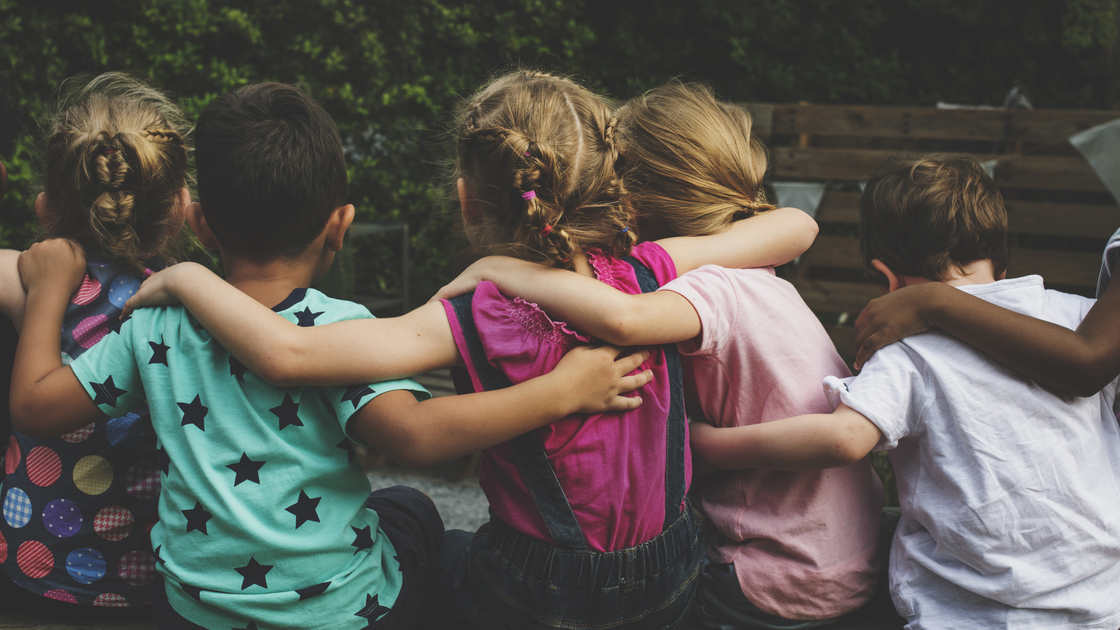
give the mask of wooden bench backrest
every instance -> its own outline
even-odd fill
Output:
[[[1047,287],[1090,296],[1094,293],[1102,246],[1120,223],[1120,208],[1087,162],[1067,141],[1070,135],[1120,117],[1120,111],[1069,111],[979,110],[870,106],[744,104],[755,120],[754,130],[773,151],[772,180],[827,182],[829,186],[816,216],[822,231],[791,279],[809,306],[822,318],[842,357],[852,361],[854,334],[851,323],[869,300],[880,292],[865,276],[858,248],[858,212],[859,186],[884,159],[902,153],[913,155],[937,152],[968,153],[981,162],[995,160],[995,178],[1009,212],[1011,257],[1007,277],[1040,274],[1046,279]]]

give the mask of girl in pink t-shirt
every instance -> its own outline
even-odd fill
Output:
[[[464,626],[545,627],[675,628],[687,619],[699,577],[698,528],[685,498],[691,472],[676,347],[654,350],[641,366],[653,372],[653,381],[639,390],[642,405],[622,412],[572,415],[485,450],[479,478],[491,504],[493,519],[477,533],[448,532],[441,557],[447,600]],[[623,179],[616,173],[615,120],[604,100],[569,80],[533,72],[513,72],[492,82],[465,104],[456,123],[456,185],[468,238],[484,252],[514,254],[531,265],[631,293],[649,291],[706,262],[740,266],[785,262],[805,250],[815,234],[815,223],[796,210],[778,210],[717,235],[636,245]],[[312,328],[296,328],[193,267],[152,277],[131,304],[163,302],[170,293],[178,297],[216,338],[252,371],[277,384],[354,382],[372,377],[381,379],[457,365],[465,367],[459,380],[466,390],[498,389],[551,371],[568,350],[592,341],[527,301],[501,295],[493,284],[481,283],[473,295],[426,305],[401,318],[353,321]],[[457,427],[446,439],[454,441],[471,427]],[[753,213],[754,197],[742,200]]]
[[[480,261],[440,294],[453,294],[481,280],[493,281],[506,293],[519,295],[601,339],[625,346],[681,342],[687,393],[696,397],[695,417],[720,427],[758,424],[795,414],[831,411],[820,384],[825,375],[849,375],[825,331],[789,283],[776,277],[772,269],[728,269],[709,265],[684,275],[653,295],[627,295],[571,274],[561,274],[511,259],[494,257]],[[708,563],[703,573],[694,621],[703,627],[804,628],[825,625],[867,603],[875,590],[881,487],[866,458],[852,466],[822,471],[737,470],[717,472],[703,481],[700,494],[709,529]],[[642,235],[681,236],[721,233],[743,214],[743,201],[764,198],[761,185],[767,162],[764,149],[750,134],[750,116],[743,110],[717,102],[706,88],[674,83],[653,91],[623,106],[616,135],[629,170],[625,173]]]

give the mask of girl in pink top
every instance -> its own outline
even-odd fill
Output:
[[[441,558],[446,596],[463,627],[520,627],[675,628],[687,619],[699,577],[698,530],[685,498],[690,472],[680,379],[671,349],[652,351],[640,368],[652,371],[654,380],[639,389],[641,405],[614,405],[615,413],[571,415],[501,443],[483,440],[499,433],[472,426],[443,427],[446,442],[486,446],[479,479],[492,506],[493,520],[478,533],[448,532]],[[515,72],[494,81],[466,103],[456,125],[456,184],[466,231],[472,243],[486,252],[513,254],[532,266],[632,293],[649,290],[707,262],[735,266],[781,263],[801,253],[815,236],[815,223],[801,212],[787,208],[741,223],[727,232],[702,238],[680,238],[636,246],[624,182],[616,171],[615,120],[604,100],[567,79],[531,72]],[[280,385],[350,383],[375,375],[382,379],[460,365],[464,389],[499,389],[551,371],[566,352],[591,340],[530,303],[501,295],[493,284],[481,283],[473,295],[428,304],[401,318],[353,321],[300,329],[226,287],[207,272],[189,266],[174,273],[153,275],[129,305],[164,303],[176,296],[231,353],[264,379]],[[553,397],[567,398],[572,392],[554,391]]]
[[[722,427],[768,422],[793,414],[831,411],[820,384],[824,376],[849,374],[821,325],[790,284],[776,277],[772,269],[741,270],[707,266],[686,274],[653,295],[626,295],[578,277],[495,256],[478,262],[440,294],[452,294],[482,279],[496,282],[502,291],[523,296],[596,337],[625,346],[682,341],[687,390],[699,400],[692,416]],[[876,553],[882,489],[866,458],[847,467],[822,471],[737,470],[715,473],[702,484],[702,506],[710,526],[707,564],[694,620],[704,627],[804,628],[828,624],[868,602],[874,592],[879,565]],[[766,152],[750,134],[750,117],[744,110],[719,103],[702,87],[671,83],[627,104],[621,111],[618,135],[624,161],[632,166],[626,176],[643,235],[697,235],[723,232],[742,212],[743,199],[762,198],[761,183],[766,167]]]

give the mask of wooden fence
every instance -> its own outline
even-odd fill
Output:
[[[1120,117],[1120,111],[996,110],[754,103],[742,105],[753,114],[755,132],[767,142],[773,153],[772,181],[826,182],[826,192],[815,216],[822,229],[814,245],[806,252],[791,279],[809,306],[820,316],[841,355],[850,362],[854,358],[852,322],[869,299],[878,296],[878,288],[866,278],[858,249],[858,212],[859,186],[884,159],[901,153],[918,154],[937,152],[968,153],[981,162],[994,162],[994,174],[1009,210],[1011,258],[1007,277],[1041,274],[1050,288],[1086,295],[1093,294],[1103,245],[1120,223],[1120,208],[1084,158],[1066,140],[1073,134]]]

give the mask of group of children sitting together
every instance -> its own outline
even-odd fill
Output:
[[[860,203],[860,252],[886,294],[860,315],[860,375],[852,377],[818,320],[774,269],[808,249],[818,226],[802,211],[772,206],[763,188],[769,160],[745,110],[717,101],[705,87],[673,82],[615,108],[571,79],[519,70],[496,78],[464,103],[454,122],[455,183],[464,231],[483,257],[423,306],[401,317],[374,319],[364,308],[309,289],[327,272],[352,220],[342,142],[330,116],[301,90],[274,82],[247,86],[211,101],[192,128],[164,94],[120,74],[102,75],[72,95],[48,129],[36,213],[50,238],[24,252],[0,251],[0,309],[19,329],[0,502],[0,608],[83,620],[155,617],[160,628],[252,629],[441,628],[760,628],[796,630],[833,624],[870,604],[882,578],[908,628],[1120,628],[1120,430],[1114,408],[1120,363],[1120,289],[1110,289],[1107,253],[1099,301],[1046,290],[1037,275],[1007,280],[1007,212],[992,179],[968,157],[944,155],[891,159],[870,177]],[[490,504],[490,521],[476,532],[446,530],[431,499],[405,486],[373,491],[353,445],[366,445],[407,466],[423,466],[482,450],[479,480]],[[867,456],[888,449],[900,490],[901,520],[884,519],[880,485]],[[451,367],[460,396],[433,398],[408,376]],[[220,253],[224,280],[194,262],[175,263],[188,237]],[[198,200],[190,194],[192,152]]]

